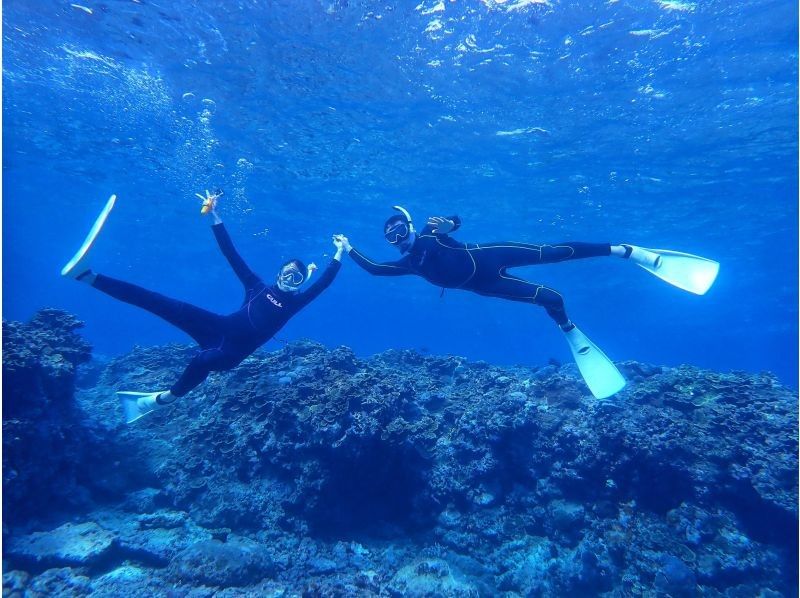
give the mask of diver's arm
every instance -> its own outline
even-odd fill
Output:
[[[309,303],[322,293],[333,282],[341,267],[341,253],[338,252],[331,261],[322,274],[308,289],[299,295],[303,305]]]
[[[217,215],[217,221],[211,227],[220,248],[223,254],[242,283],[246,288],[250,288],[261,282],[260,278],[248,267],[236,250],[224,225]]]
[[[199,193],[195,195],[204,202],[201,210],[201,214],[205,215],[210,213],[213,219],[212,230],[223,254],[244,286],[248,289],[262,282],[255,273],[251,271],[234,247],[229,235],[216,209],[219,197],[223,195],[222,191],[218,190],[213,193],[206,190],[204,195]]]
[[[345,250],[361,268],[374,275],[383,276],[395,276],[413,274],[408,265],[408,256],[396,262],[382,263],[378,263],[374,262],[356,250],[351,246],[347,237],[341,233],[334,236],[334,243],[339,251]]]
[[[351,247],[348,253],[355,263],[370,274],[378,276],[397,276],[413,274],[408,265],[408,256],[394,262],[378,263],[371,260],[359,252],[355,249]]]
[[[336,252],[331,262],[322,275],[315,283],[311,285],[307,291],[301,293],[300,297],[303,305],[305,305],[314,299],[326,289],[333,281],[338,272],[341,267],[342,256],[346,248],[349,244],[346,237],[340,234],[333,236],[333,242],[336,248]]]

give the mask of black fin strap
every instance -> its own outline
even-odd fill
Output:
[[[174,402],[178,397],[173,398],[171,401],[163,401],[161,398],[165,393],[162,392],[157,395],[156,399],[156,403],[163,406],[168,405]]]

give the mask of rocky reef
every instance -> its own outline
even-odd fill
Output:
[[[84,324],[69,314],[55,309],[40,310],[28,323],[3,321],[3,494],[4,524],[26,519],[54,504],[82,504],[87,496],[80,482],[79,463],[87,459],[88,435],[81,424],[83,418],[74,397],[77,368],[91,359],[91,347],[77,332]]]
[[[32,521],[58,521],[69,514],[83,512],[103,500],[116,500],[133,485],[145,483],[154,476],[144,468],[139,466],[133,453],[116,436],[114,429],[95,416],[93,405],[86,411],[76,397],[76,383],[99,366],[92,360],[91,345],[78,333],[84,324],[68,312],[48,308],[38,311],[28,323],[3,321],[2,405],[3,409],[2,440],[4,537],[6,527],[23,527]]]
[[[797,396],[769,374],[715,373],[688,366],[667,369],[628,361],[619,364],[630,385],[611,401],[592,398],[573,365],[506,369],[457,357],[424,356],[411,351],[392,351],[360,360],[346,346],[331,350],[307,340],[251,356],[234,371],[215,375],[191,396],[126,427],[113,391],[167,389],[193,351],[183,346],[140,348],[105,365],[92,388],[74,389],[75,368],[90,356],[71,315],[50,310],[28,324],[4,323],[4,391],[21,403],[4,411],[4,502],[10,488],[16,506],[40,491],[53,498],[75,490],[83,499],[40,503],[38,509],[4,511],[4,595],[115,595],[226,596],[256,595],[511,596],[797,596]],[[20,439],[8,445],[8,423]],[[57,402],[62,424],[49,409]],[[19,426],[35,429],[22,438]]]

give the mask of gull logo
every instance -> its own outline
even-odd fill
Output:
[[[275,299],[271,294],[267,294],[267,297],[271,303],[278,307],[282,307],[282,303]]]

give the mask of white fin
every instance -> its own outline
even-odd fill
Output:
[[[116,195],[111,195],[80,248],[68,263],[62,268],[61,275],[66,276],[75,277],[86,270],[83,268],[79,267],[86,259],[95,241],[102,229],[116,201]]]
[[[167,391],[149,392],[119,391],[115,393],[120,400],[125,414],[126,423],[130,424],[151,412],[162,406],[156,400],[159,394]]]
[[[650,249],[633,247],[630,258],[638,265],[665,281],[679,288],[698,295],[703,295],[708,291],[715,281],[719,271],[720,264],[713,260],[686,253],[661,249]],[[649,256],[656,256],[658,260],[649,260]]]
[[[608,398],[623,389],[626,384],[625,379],[610,359],[575,326],[569,331],[564,333],[579,370],[591,392],[598,399]]]

